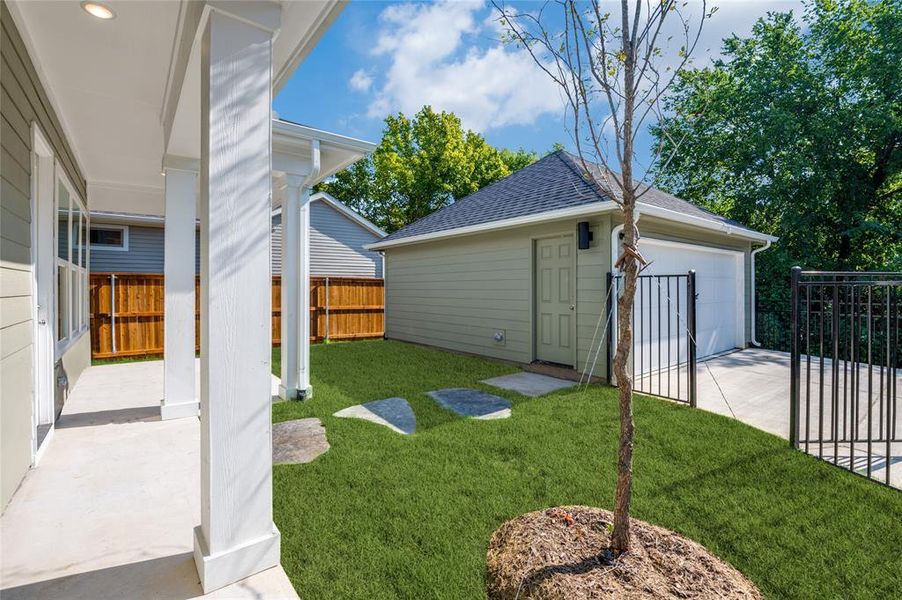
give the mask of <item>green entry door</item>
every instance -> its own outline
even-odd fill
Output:
[[[574,348],[576,333],[575,288],[575,256],[574,239],[572,235],[537,240],[535,249],[536,287],[536,356],[537,360],[574,366]]]

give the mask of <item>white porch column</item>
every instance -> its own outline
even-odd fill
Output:
[[[271,196],[271,94],[272,36],[280,21],[280,4],[267,2],[216,2],[204,28],[201,46],[201,428],[201,525],[195,528],[194,557],[205,593],[279,564],[280,537],[272,518],[271,326],[270,226]]]
[[[161,403],[161,416],[163,420],[185,417],[194,417],[198,416],[199,404],[195,389],[195,257],[197,160],[166,157],[165,174],[164,284],[165,288],[164,308],[166,317],[164,321],[164,397]]]

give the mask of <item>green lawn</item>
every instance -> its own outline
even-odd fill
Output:
[[[275,519],[282,535],[282,564],[303,598],[484,598],[484,558],[489,536],[502,522],[524,512],[561,504],[586,504],[611,508],[614,490],[617,425],[615,390],[596,386],[588,391],[566,391],[536,399],[501,393],[513,401],[513,418],[497,421],[464,420],[437,407],[423,392],[451,386],[483,387],[478,380],[514,371],[510,366],[394,342],[377,341],[316,345],[311,350],[314,396],[310,402],[274,404],[274,421],[313,416],[322,418],[332,449],[310,464],[274,467]],[[634,515],[697,540],[747,574],[770,598],[890,598],[902,591],[902,493],[845,472],[789,448],[787,442],[724,417],[650,398],[637,398],[635,409],[636,429]],[[418,418],[416,435],[405,437],[368,422],[330,416],[342,407],[391,396],[408,398]],[[273,370],[278,373],[279,350],[275,348]]]

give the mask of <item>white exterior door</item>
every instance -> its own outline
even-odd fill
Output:
[[[575,358],[574,347],[576,335],[576,314],[575,310],[576,284],[574,239],[571,235],[537,240],[535,243],[536,329],[536,356],[538,360],[573,366]]]
[[[745,309],[744,254],[740,252],[641,237],[639,245],[641,253],[652,264],[641,274],[645,275],[686,273],[691,269],[696,270],[696,327],[697,357],[701,358],[743,346],[745,342]],[[657,324],[653,324],[649,329],[649,344],[656,344]],[[652,303],[656,302],[657,290],[652,290]]]

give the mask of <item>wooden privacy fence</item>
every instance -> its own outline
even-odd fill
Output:
[[[93,358],[109,358],[162,355],[164,344],[164,276],[159,274],[121,273],[92,273],[90,277],[91,339]],[[310,277],[310,305],[311,341],[377,338],[384,336],[384,280],[375,278],[335,277]],[[281,343],[281,276],[274,276],[272,283],[272,337],[274,346]],[[196,346],[199,350],[199,277],[195,283],[196,313]]]

